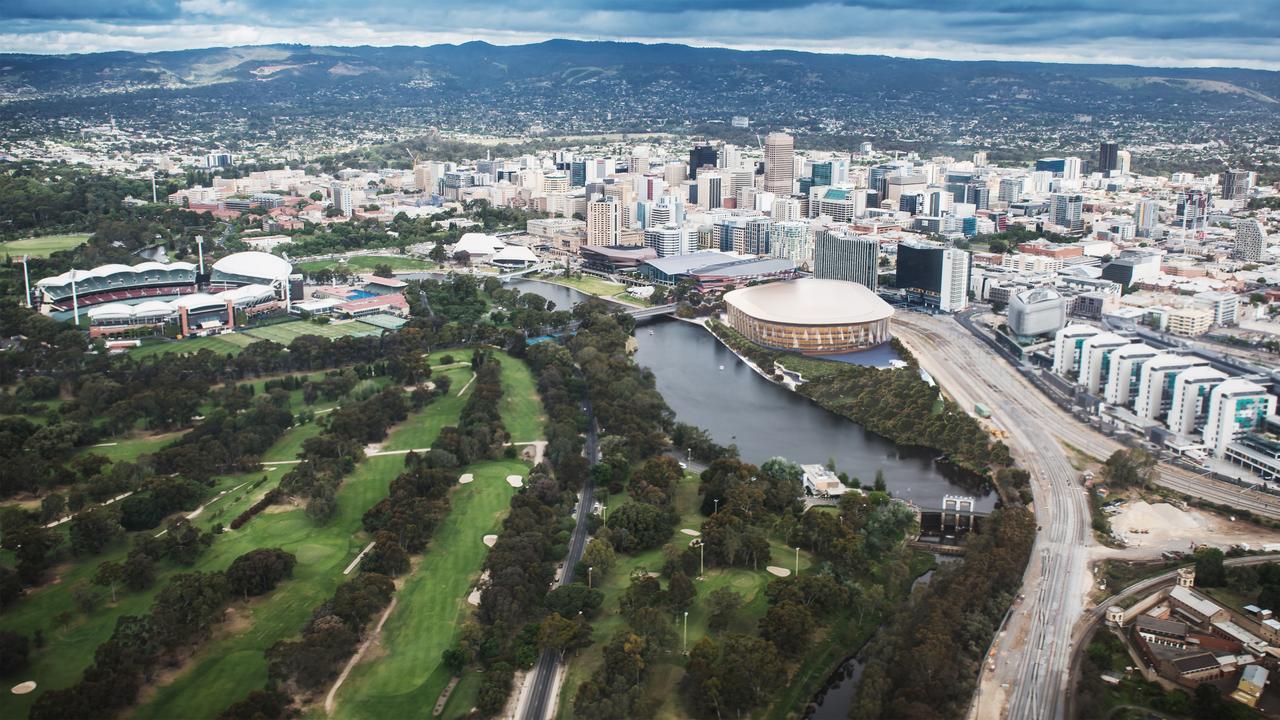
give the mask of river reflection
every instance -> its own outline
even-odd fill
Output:
[[[997,498],[990,490],[978,490],[954,469],[934,461],[935,452],[900,447],[794,393],[761,378],[705,330],[685,322],[668,320],[642,324],[635,333],[639,348],[635,359],[654,373],[658,389],[681,421],[705,428],[719,444],[737,444],[742,459],[757,464],[779,454],[799,463],[824,463],[833,458],[838,469],[871,485],[877,471],[882,471],[893,495],[912,500],[925,507],[940,507],[944,494],[975,495],[977,510],[991,510]],[[524,292],[533,292],[555,302],[558,308],[566,309],[586,296],[573,289],[537,281],[521,280],[511,284]]]

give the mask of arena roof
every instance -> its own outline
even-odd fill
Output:
[[[724,300],[748,315],[763,321],[796,325],[832,325],[866,323],[890,318],[895,311],[876,294],[861,284],[838,280],[805,278],[796,280],[771,283],[738,289],[725,294]]]
[[[504,243],[495,237],[482,233],[473,233],[465,233],[451,249],[451,253],[465,252],[469,255],[491,255],[501,250],[505,247]]]
[[[538,258],[535,253],[526,247],[518,245],[508,245],[494,255],[491,259],[493,263],[512,262],[537,262]]]
[[[273,282],[278,281],[287,281],[293,269],[289,262],[278,256],[263,252],[253,251],[247,251],[226,256],[214,263],[211,270],[225,274],[262,279]]]
[[[71,284],[73,278],[78,283],[97,278],[105,278],[115,275],[144,273],[150,271],[183,271],[187,272],[195,270],[195,265],[185,262],[174,262],[166,264],[152,261],[147,261],[134,266],[119,264],[105,264],[89,270],[83,270],[73,269],[58,275],[38,280],[37,285],[41,287],[58,287]]]

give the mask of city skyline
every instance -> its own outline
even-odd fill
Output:
[[[354,19],[341,4],[289,4],[259,7],[255,0],[133,0],[113,4],[17,1],[0,8],[7,29],[0,33],[0,51],[39,54],[87,53],[124,50],[138,52],[284,43],[350,46],[455,44],[479,40],[505,46],[556,39],[617,40],[753,50],[780,49],[827,53],[922,58],[1100,64],[1130,64],[1159,67],[1227,67],[1280,70],[1280,21],[1258,0],[1205,12],[1202,5],[1182,0],[1160,3],[1138,0],[1117,6],[1094,2],[1072,4],[995,2],[924,3],[905,8],[880,0],[827,3],[806,1],[726,7],[719,3],[692,9],[673,3],[614,6],[590,0],[562,0],[537,8],[518,0],[472,8],[425,9],[396,2],[367,7]]]

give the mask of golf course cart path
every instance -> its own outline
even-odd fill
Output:
[[[475,380],[477,376],[474,372],[471,377],[467,382],[457,394],[457,397],[461,397],[465,392],[471,385]]]
[[[336,693],[344,682],[353,668],[359,661],[370,645],[378,639],[385,623],[397,604],[397,598],[393,597],[390,603],[380,618],[378,623],[368,639],[364,642],[355,654],[348,662],[327,695],[324,705],[326,715],[332,714],[334,708]]]
[[[343,572],[344,575],[349,575],[358,565],[362,559],[375,545],[377,541],[371,541],[352,561]]]

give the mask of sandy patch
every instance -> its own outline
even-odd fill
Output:
[[[370,443],[364,447],[364,454],[367,456],[382,451],[383,443]]]
[[[1118,512],[1110,516],[1110,523],[1114,533],[1123,538],[1128,546],[1121,551],[1102,547],[1097,548],[1096,555],[1104,557],[1117,556],[1136,558],[1150,556],[1154,557],[1165,551],[1190,551],[1194,545],[1209,545],[1225,549],[1242,542],[1260,550],[1262,546],[1280,542],[1280,532],[1238,520],[1233,522],[1228,517],[1194,508],[1185,511],[1170,503],[1151,503],[1141,500],[1133,500],[1125,503]]]
[[[692,529],[686,528],[682,528],[681,531],[682,533],[692,537],[696,537],[700,536],[700,532]]]
[[[788,569],[777,566],[767,566],[766,570],[771,574],[778,577],[788,577],[792,572]]]
[[[521,476],[517,475],[509,475],[506,479],[507,483],[514,488],[519,488],[523,486],[523,481]]]
[[[472,473],[467,473],[461,475],[458,480],[459,484],[468,484],[474,481],[474,477]]]
[[[468,603],[473,606],[479,606],[481,599],[481,590],[477,588],[471,591],[467,599]]]
[[[33,681],[26,681],[12,687],[11,693],[15,695],[24,695],[36,690],[37,684]]]
[[[483,541],[486,546],[492,547],[496,544],[498,537],[496,534],[488,534],[483,537]]]

